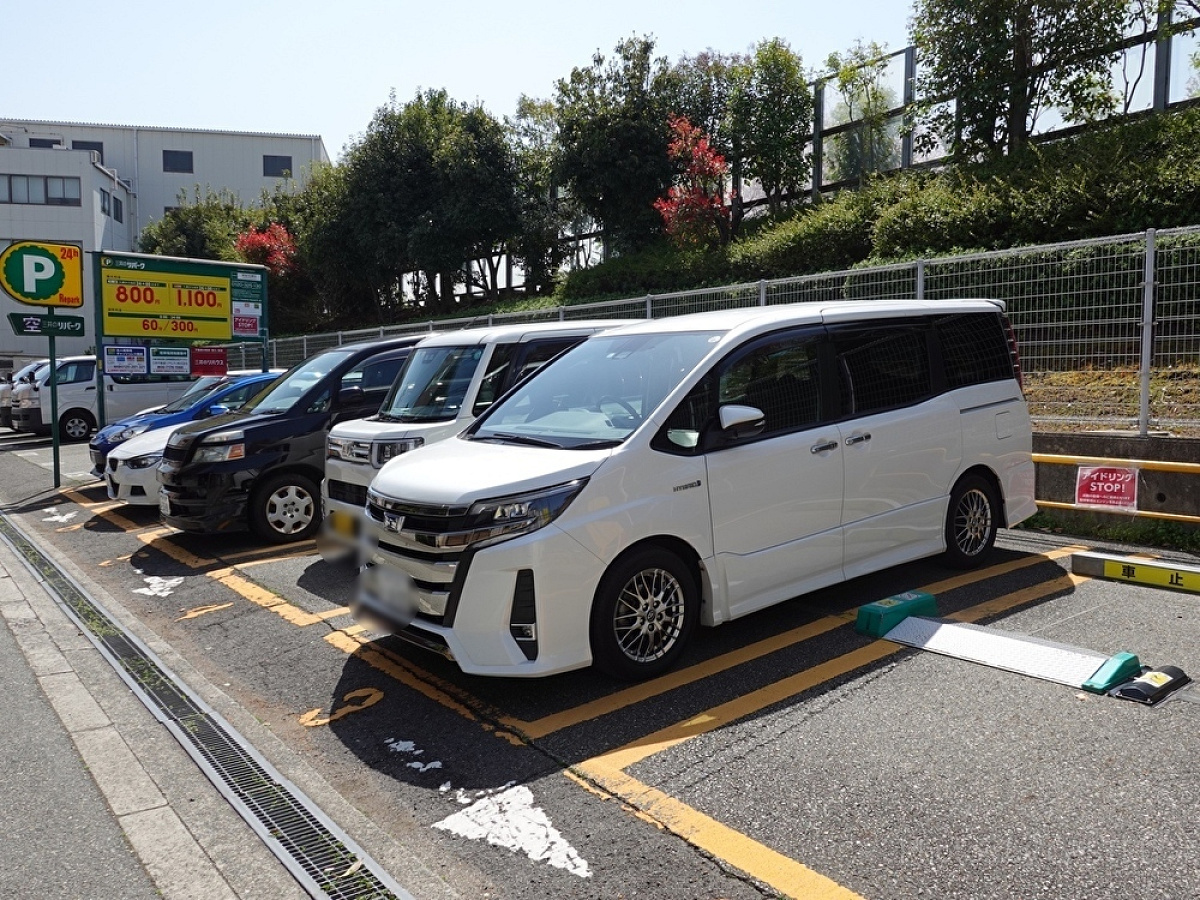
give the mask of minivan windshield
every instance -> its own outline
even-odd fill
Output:
[[[626,439],[699,364],[721,338],[721,333],[699,332],[600,335],[583,342],[543,368],[503,401],[491,407],[467,434],[468,439],[569,449],[590,449],[618,445]]]
[[[484,354],[484,347],[472,345],[418,348],[410,355],[392,389],[377,415],[380,420],[412,423],[454,420],[460,412],[468,388]]]
[[[242,412],[261,414],[282,414],[290,411],[299,399],[353,354],[354,350],[340,350],[336,349],[317,354],[295,366],[270,385],[268,389],[254,397],[240,408]],[[331,399],[327,396],[323,401],[326,408],[330,405]]]

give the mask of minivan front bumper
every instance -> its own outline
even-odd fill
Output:
[[[160,467],[158,471],[160,510],[162,521],[169,526],[183,531],[202,533],[245,530],[248,526],[246,511],[249,495],[248,485],[252,482],[255,473],[244,471],[225,473],[208,471],[197,474]]]

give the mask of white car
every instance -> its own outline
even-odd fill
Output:
[[[146,505],[157,506],[159,502],[159,484],[157,478],[157,469],[170,435],[185,423],[144,432],[116,446],[108,453],[103,473],[109,498],[135,505]]]

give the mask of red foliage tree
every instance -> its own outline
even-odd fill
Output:
[[[262,229],[252,226],[246,231],[239,235],[235,243],[235,248],[239,256],[247,262],[266,266],[271,274],[277,277],[285,277],[293,273],[296,267],[296,247],[294,239],[285,227],[280,223],[272,222]]]
[[[655,201],[654,207],[662,216],[667,233],[679,247],[709,247],[729,242],[730,237],[730,211],[723,198],[723,188],[729,168],[723,156],[714,150],[707,135],[700,129],[693,126],[686,117],[678,116],[669,120],[674,137],[668,147],[668,154],[680,171],[676,184],[666,196]]]

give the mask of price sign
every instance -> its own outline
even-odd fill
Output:
[[[100,254],[98,281],[102,315],[103,337],[123,337],[177,339],[194,341],[221,340],[249,336],[249,328],[236,326],[240,317],[234,315],[234,300],[239,300],[239,310],[248,302],[258,310],[265,306],[265,278],[255,267],[144,255],[143,254]],[[252,336],[259,337],[259,330],[255,328]]]

